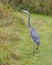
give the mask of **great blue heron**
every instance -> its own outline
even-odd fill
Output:
[[[30,34],[32,38],[33,41],[36,42],[37,46],[36,49],[37,51],[40,44],[40,40],[39,35],[36,30],[36,29],[33,28],[30,23],[30,12],[27,10],[22,10],[22,12],[24,12],[28,14],[28,24],[30,32]]]

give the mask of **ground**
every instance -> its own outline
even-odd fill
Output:
[[[27,19],[28,19],[27,16],[28,15],[21,12],[16,11],[10,8],[11,9],[8,9],[2,5],[0,5],[4,8],[2,13],[3,13],[2,15],[1,13],[2,17],[0,16],[0,65],[52,65],[52,17],[51,16],[41,15],[35,14],[31,14],[31,25],[36,29],[39,34],[40,38],[40,44],[39,51],[38,51],[34,53],[33,52],[33,45],[35,49],[36,47],[36,43],[32,42],[32,41],[29,31]],[[6,13],[4,13],[3,12],[6,10]]]

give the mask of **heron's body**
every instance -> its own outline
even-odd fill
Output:
[[[39,34],[37,32],[31,25],[30,22],[30,13],[28,11],[24,10],[21,10],[24,12],[28,14],[28,24],[30,32],[30,34],[32,38],[32,39],[35,43],[36,41],[37,47],[36,49],[38,49],[38,47],[40,44]]]
[[[32,26],[30,29],[30,33],[33,41],[36,42],[36,43],[38,46],[40,42],[38,33],[37,32]]]

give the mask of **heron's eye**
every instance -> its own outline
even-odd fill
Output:
[[[31,10],[27,9],[28,12],[31,12],[29,11]]]

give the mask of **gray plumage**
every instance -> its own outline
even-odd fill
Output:
[[[24,12],[28,14],[28,26],[30,31],[30,35],[31,35],[33,41],[36,42],[37,46],[36,50],[37,48],[38,50],[38,46],[40,45],[40,40],[39,35],[36,30],[36,29],[33,28],[30,23],[30,12],[26,10],[21,10]]]

